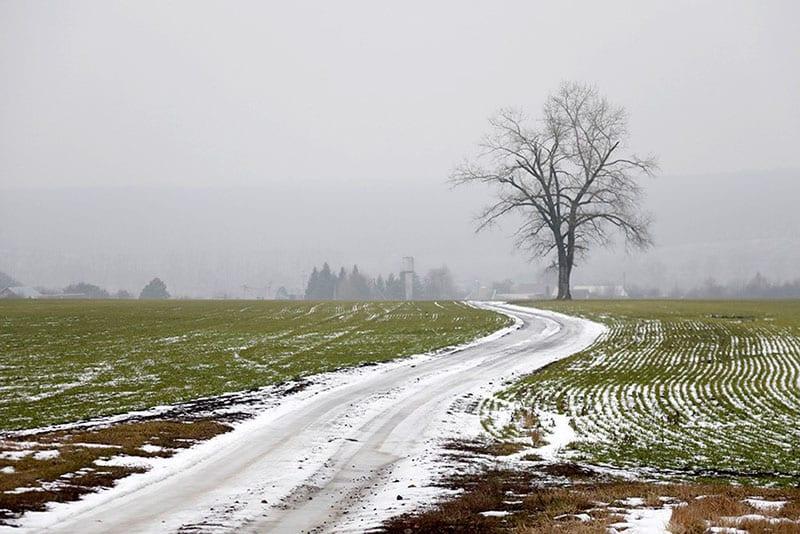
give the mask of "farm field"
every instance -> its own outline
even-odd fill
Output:
[[[0,301],[0,431],[31,428],[131,411],[235,391],[246,390],[327,371],[429,351],[463,343],[507,325],[509,318],[457,302],[409,302],[327,303],[255,301],[108,301]]]
[[[592,463],[656,471],[695,479],[723,477],[743,482],[792,485],[800,483],[800,301],[576,301],[570,302],[532,302],[527,305],[585,317],[606,324],[610,329],[589,349],[554,363],[499,394],[500,398],[532,411],[560,413],[567,416],[576,435],[567,457]]]

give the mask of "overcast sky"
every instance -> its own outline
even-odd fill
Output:
[[[487,129],[487,118],[501,107],[522,107],[535,116],[547,95],[565,80],[589,81],[629,112],[632,149],[660,157],[661,177],[647,188],[655,218],[656,250],[631,260],[617,254],[577,268],[577,280],[618,282],[622,272],[669,272],[658,283],[695,283],[709,274],[720,278],[745,277],[758,270],[779,278],[795,277],[800,220],[793,215],[800,173],[800,1],[530,2],[111,2],[0,0],[0,268],[31,284],[58,285],[81,279],[131,289],[159,273],[188,294],[200,295],[270,278],[296,285],[315,262],[360,263],[374,273],[398,269],[401,256],[412,254],[424,268],[448,262],[462,279],[536,278],[540,270],[514,251],[508,228],[475,237],[471,217],[488,198],[485,191],[448,192],[445,181],[453,166],[470,153]],[[688,203],[682,191],[697,190]]]
[[[144,2],[51,2],[3,0],[0,11],[0,186],[261,184],[288,179],[347,180],[441,180],[486,130],[486,118],[500,106],[522,106],[537,112],[546,94],[566,79],[590,81],[631,113],[632,145],[642,152],[657,152],[666,175],[799,167],[800,163],[800,3],[794,1],[532,2]]]

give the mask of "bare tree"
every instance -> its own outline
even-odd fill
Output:
[[[553,266],[558,268],[558,299],[571,299],[570,278],[576,259],[587,252],[591,244],[608,244],[613,230],[621,231],[628,246],[645,247],[650,245],[649,217],[640,211],[642,192],[637,180],[640,175],[651,175],[657,168],[655,157],[640,158],[632,154],[624,155],[627,136],[627,117],[623,108],[611,105],[593,86],[571,82],[563,84],[545,103],[539,128],[530,127],[522,113],[512,110],[501,111],[490,123],[492,130],[481,145],[482,151],[474,161],[468,161],[454,170],[450,180],[457,185],[478,182],[496,186],[496,200],[479,215],[478,232],[492,224],[499,218],[510,213],[520,213],[524,220],[515,233],[519,245],[538,257],[553,256]]]

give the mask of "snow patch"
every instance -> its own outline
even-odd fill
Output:
[[[554,462],[558,460],[560,452],[575,439],[576,435],[570,423],[570,417],[562,414],[544,412],[540,411],[538,414],[543,427],[549,427],[549,432],[545,437],[547,444],[532,451],[546,461]]]
[[[48,460],[56,458],[60,456],[60,450],[54,449],[52,450],[42,450],[34,452],[32,457],[36,460]]]
[[[756,497],[751,497],[743,500],[745,501],[742,501],[757,509],[764,511],[776,511],[782,509],[789,501],[771,501]]]
[[[610,525],[609,532],[613,534],[617,534],[621,532],[625,534],[668,534],[668,525],[671,517],[672,509],[668,508],[651,509],[637,509],[626,514],[624,521]]]
[[[98,459],[94,461],[94,464],[100,467],[141,467],[148,468],[152,466],[151,460],[142,457],[125,455],[119,455],[106,459]]]
[[[485,512],[480,512],[479,515],[486,517],[505,517],[512,514],[510,513],[512,512],[504,511],[483,511]]]

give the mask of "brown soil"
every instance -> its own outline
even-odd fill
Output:
[[[47,502],[60,502],[76,500],[83,494],[114,485],[115,481],[132,473],[144,471],[141,467],[113,466],[98,467],[94,461],[118,455],[146,457],[169,457],[179,449],[231,430],[230,426],[211,420],[200,419],[191,421],[155,420],[125,422],[101,427],[54,431],[22,436],[6,436],[0,440],[0,454],[27,451],[33,452],[18,459],[0,459],[0,521],[18,517],[27,511],[44,509]],[[140,448],[145,445],[159,446],[162,450],[147,452]],[[36,457],[36,452],[57,451],[58,455]]]

